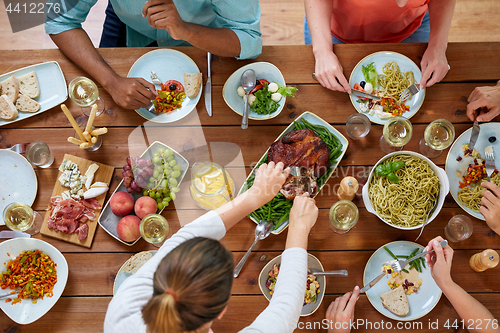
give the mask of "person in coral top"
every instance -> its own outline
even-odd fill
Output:
[[[429,87],[443,79],[449,69],[446,54],[449,30],[456,0],[374,0],[370,1],[362,0],[305,0],[306,19],[304,23],[305,44],[312,44],[315,58],[315,76],[322,86],[332,90],[350,93],[351,89],[345,76],[341,65],[333,50],[332,44],[351,43],[388,43],[411,42],[427,42],[428,46],[421,60],[422,78],[420,84],[421,88]]]

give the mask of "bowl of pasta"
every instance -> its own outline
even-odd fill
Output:
[[[445,198],[449,191],[449,181],[445,171],[437,166],[428,158],[418,153],[409,151],[399,151],[387,155],[378,161],[372,169],[362,192],[363,200],[367,210],[378,217],[385,223],[395,228],[405,230],[412,230],[420,228],[430,212],[429,223],[438,215],[443,206]],[[435,208],[432,212],[436,199],[437,203]]]

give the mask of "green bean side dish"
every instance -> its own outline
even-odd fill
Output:
[[[310,129],[316,133],[327,145],[330,151],[330,155],[329,159],[330,165],[330,170],[317,179],[318,188],[321,188],[328,179],[327,178],[337,163],[337,158],[341,155],[343,146],[338,138],[325,127],[320,125],[313,125],[303,118],[298,121],[294,121],[294,126],[291,130]],[[289,216],[293,201],[285,198],[284,195],[280,192],[269,202],[248,215],[257,221],[264,220],[271,221],[274,225],[273,230],[277,230]],[[255,178],[255,174],[252,174],[247,181],[247,189],[251,187]],[[267,162],[267,154],[255,168],[256,169],[262,164]]]

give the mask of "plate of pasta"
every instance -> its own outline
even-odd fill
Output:
[[[472,128],[470,128],[461,134],[455,141],[449,150],[445,165],[445,170],[450,182],[450,191],[454,199],[461,208],[471,215],[481,220],[485,220],[484,216],[479,212],[480,202],[482,197],[481,192],[485,189],[480,186],[481,182],[487,180],[484,174],[474,179],[467,176],[472,169],[482,172],[481,164],[484,159],[484,152],[486,147],[491,146],[498,157],[500,153],[500,123],[485,123],[480,125],[480,132],[473,151],[467,151]],[[500,173],[490,179],[500,186]]]
[[[360,113],[366,114],[372,123],[383,124],[389,119],[394,116],[399,115],[409,119],[418,111],[423,103],[425,95],[425,89],[420,90],[417,94],[407,100],[403,101],[399,99],[400,93],[415,83],[419,83],[421,79],[421,72],[418,66],[409,58],[399,53],[386,51],[371,54],[360,60],[351,73],[349,80],[349,84],[353,88],[373,94],[383,98],[378,103],[373,100],[364,99],[352,94],[350,96],[351,101],[356,110]]]

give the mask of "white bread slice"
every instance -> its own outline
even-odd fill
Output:
[[[184,73],[184,85],[186,96],[190,98],[194,98],[199,92],[201,87],[202,81],[202,74],[200,73]]]
[[[124,272],[132,274],[135,274],[139,269],[143,265],[154,255],[148,251],[144,251],[136,254],[132,256],[127,264],[123,269],[123,273]]]
[[[29,73],[18,77],[20,93],[21,93],[25,96],[32,98],[35,98],[39,96],[39,87],[37,77],[35,71],[33,71]]]
[[[19,111],[30,112],[36,112],[41,109],[39,108],[41,107],[39,103],[32,99],[22,94],[19,94],[18,98],[15,105],[16,107]]]
[[[406,294],[403,287],[400,286],[380,296],[383,302],[382,301],[383,306],[393,313],[399,316],[406,316],[409,312],[409,306]]]
[[[2,95],[7,95],[9,99],[10,99],[12,103],[15,103],[18,97],[19,93],[19,84],[17,79],[15,76],[11,76],[11,77],[1,83],[2,87]]]
[[[0,118],[4,119],[9,120],[16,118],[18,114],[18,112],[16,108],[9,97],[6,95],[1,95],[0,98]]]

